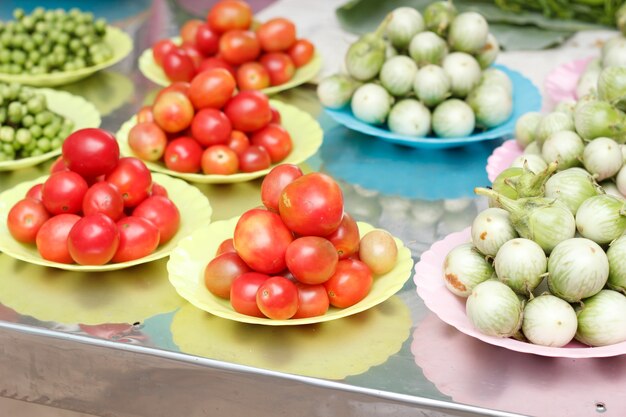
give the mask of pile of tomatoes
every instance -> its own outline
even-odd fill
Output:
[[[397,263],[397,248],[394,238],[383,230],[373,230],[361,238],[358,226],[351,216],[344,212],[342,191],[331,177],[321,173],[304,174],[296,165],[282,164],[271,170],[262,183],[262,199],[264,207],[249,210],[238,219],[233,237],[221,243],[214,258],[205,266],[204,277],[205,285],[212,294],[229,300],[234,310],[242,314],[279,320],[320,316],[326,313],[330,306],[344,308],[354,305],[367,296],[373,283],[374,276],[388,273]]]
[[[151,161],[162,160],[167,168],[177,172],[228,175],[240,172],[252,172],[269,168],[271,164],[279,162],[288,156],[293,146],[290,134],[281,124],[281,114],[271,106],[266,95],[257,91],[243,91],[233,95],[235,88],[234,78],[225,69],[215,68],[197,75],[190,83],[176,82],[160,91],[152,106],[143,107],[137,115],[137,124],[129,131],[128,142],[135,155],[144,160]]]
[[[170,240],[177,232],[180,222],[180,215],[177,207],[169,198],[165,188],[153,182],[151,174],[143,162],[136,158],[119,158],[119,146],[114,136],[104,130],[91,128],[77,131],[67,137],[63,144],[62,155],[51,167],[51,174],[44,183],[34,185],[9,211],[7,221],[8,230],[15,239],[22,243],[35,244],[42,258],[50,261],[68,264],[99,265],[129,261],[149,255],[160,245]]]
[[[198,73],[216,67],[227,69],[235,77],[239,90],[260,89],[286,83],[294,76],[296,69],[308,63],[314,55],[314,47],[307,39],[297,39],[295,25],[286,18],[274,18],[258,26],[255,30],[251,30],[253,16],[251,8],[242,0],[220,0],[208,13],[206,21],[194,19],[186,22],[179,31],[183,43],[178,47],[172,40],[166,39],[156,42],[152,47],[154,61],[162,68],[170,81],[189,81]]]

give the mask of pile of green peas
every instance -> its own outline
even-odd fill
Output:
[[[22,86],[16,83],[6,84],[0,82],[0,162],[41,155],[61,147],[64,140],[73,130],[74,126],[73,122],[49,110],[47,104],[46,97],[32,88]]]
[[[23,9],[15,9],[13,13],[15,20],[6,22],[0,21],[0,73],[15,74],[30,74],[34,75],[76,70],[105,62],[113,56],[111,48],[103,41],[107,28],[105,19],[94,20],[93,14],[74,8],[67,12],[63,9],[47,10],[38,6],[30,15],[26,15]]]

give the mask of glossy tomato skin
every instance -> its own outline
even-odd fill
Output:
[[[67,242],[69,252],[73,260],[80,265],[103,265],[109,262],[115,254],[119,244],[119,232],[114,221],[107,216],[101,213],[96,213],[84,217],[77,221],[70,231]]]
[[[338,262],[335,272],[327,282],[323,283],[326,289],[329,297],[329,301],[332,306],[339,308],[345,308],[354,305],[366,297],[370,290],[373,282],[372,272],[363,262],[352,259],[345,259]]]
[[[13,238],[23,243],[34,243],[38,232],[42,226],[50,217],[42,202],[31,198],[26,198],[17,202],[10,210],[7,217],[7,226],[9,231]]]
[[[240,90],[258,90],[266,88],[270,86],[270,79],[269,74],[265,68],[259,62],[247,62],[240,66],[236,71],[237,84]]]
[[[223,145],[215,145],[205,149],[202,155],[202,170],[204,174],[229,175],[237,173],[239,165],[237,154],[227,146]]]
[[[152,222],[144,218],[135,216],[128,216],[118,221],[117,226],[120,238],[119,244],[112,261],[116,263],[130,261],[142,258],[152,253],[159,246],[159,230]]]
[[[199,73],[192,81],[188,96],[196,110],[207,108],[221,109],[231,97],[236,87],[236,83],[234,78],[229,71],[223,68],[214,68]]]
[[[152,122],[154,122],[154,117],[152,111],[152,106],[150,105],[145,105],[147,106],[142,106],[136,115],[137,123]]]
[[[257,317],[265,317],[257,305],[256,297],[259,287],[270,278],[270,276],[256,272],[247,272],[234,279],[231,286],[230,293],[230,302],[234,310],[242,314]]]
[[[196,35],[198,30],[200,26],[205,23],[201,20],[197,19],[193,19],[186,21],[183,25],[180,30],[180,35],[183,43],[187,43],[194,44],[196,41]]]
[[[196,73],[196,68],[192,58],[181,48],[174,49],[166,54],[163,59],[163,69],[169,80],[173,82],[182,81],[190,82]]]
[[[138,156],[141,159],[149,161],[158,161],[163,155],[167,142],[167,137],[164,132],[156,123],[150,122],[142,122],[144,123],[139,123],[132,127],[128,136],[128,143],[134,154]]]
[[[316,285],[309,285],[298,282],[295,283],[298,291],[299,305],[298,309],[292,318],[304,318],[321,316],[325,314],[329,307],[329,301],[325,286],[320,284]]]
[[[242,154],[250,145],[249,139],[242,131],[232,130],[227,146],[233,150],[238,156]]]
[[[171,133],[179,132],[190,126],[194,116],[194,109],[192,104],[188,97],[183,93],[178,91],[165,91],[156,100],[153,106],[153,113],[156,124],[166,132]]]
[[[75,214],[81,211],[83,198],[88,189],[87,182],[77,173],[70,171],[64,171],[53,174],[49,177],[44,184],[42,190],[42,202],[48,212],[53,215],[65,213]]]
[[[84,215],[87,215],[97,213],[103,213],[115,221],[119,220],[124,215],[124,202],[122,197],[116,187],[105,181],[94,183],[89,189],[88,189],[84,196],[82,204],[82,211]]]
[[[216,56],[212,56],[214,57],[209,57],[204,59],[201,63],[198,69],[199,73],[207,71],[216,68],[221,68],[227,70],[234,78],[236,75],[236,71],[234,66],[227,62],[223,59]]]
[[[275,52],[284,51],[290,48],[296,41],[296,28],[292,21],[284,18],[273,18],[262,24],[256,31],[262,49],[267,52]]]
[[[288,131],[278,124],[271,123],[263,128],[253,133],[250,139],[251,144],[265,148],[270,156],[272,163],[277,163],[283,160],[291,153],[293,146],[291,137]]]
[[[272,86],[284,84],[285,83],[292,79],[295,74],[295,65],[288,54],[281,52],[272,52],[262,56],[259,61],[266,69],[270,77],[270,81]]]
[[[41,183],[33,186],[28,190],[25,196],[26,197],[28,198],[32,198],[39,201],[42,201],[43,197],[42,196],[43,183]]]
[[[50,174],[54,174],[54,173],[63,171],[67,171],[68,169],[65,163],[63,155],[60,155],[54,162],[50,167],[49,172]]]
[[[222,0],[212,7],[207,16],[207,21],[210,27],[219,34],[230,30],[239,29],[248,29],[252,22],[252,10],[246,2],[238,0]]]
[[[230,238],[225,240],[219,245],[215,255],[216,257],[224,253],[231,252],[236,252],[235,248],[234,247],[233,240],[234,239]]]
[[[36,239],[36,246],[42,258],[54,262],[69,264],[74,263],[69,251],[67,243],[69,234],[74,225],[82,218],[75,214],[60,214],[49,219],[42,225],[37,234]]]
[[[354,254],[358,253],[360,241],[360,235],[357,223],[348,213],[344,213],[340,224],[336,231],[326,237],[334,246],[338,253],[339,259],[346,259]]]
[[[288,53],[294,64],[297,69],[309,63],[313,57],[315,52],[315,48],[313,44],[309,41],[305,39],[299,39],[289,48]]]
[[[90,128],[79,130],[69,135],[63,143],[62,148],[63,159],[68,169],[86,178],[93,178],[107,174],[113,170],[117,164],[120,155],[119,146],[114,136],[110,133],[102,129]]]
[[[253,269],[258,272],[269,274],[279,273],[286,268],[285,255],[288,245],[293,241],[293,236],[277,214],[261,209],[252,209],[243,214],[238,221],[234,233],[234,247],[241,258]]]
[[[257,305],[262,313],[267,317],[276,320],[285,320],[290,318],[295,314],[298,309],[299,302],[298,297],[298,291],[296,285],[288,279],[281,276],[274,276],[266,280],[259,288],[256,295]]]
[[[133,216],[137,216],[142,217],[150,221],[158,228],[160,237],[160,244],[165,244],[177,233],[180,223],[180,212],[174,203],[168,198],[161,196],[152,196],[145,200],[133,210]]]
[[[255,60],[259,55],[261,51],[258,40],[253,32],[242,30],[233,30],[225,33],[220,37],[219,50],[220,56],[227,62],[234,65],[240,65]]]
[[[180,50],[184,51],[191,59],[193,63],[194,69],[193,77],[197,74],[197,70],[199,67],[203,59],[203,55],[200,52],[195,45],[188,43],[184,43],[180,46]]]
[[[153,57],[155,61],[159,66],[163,67],[163,60],[166,55],[173,50],[177,49],[177,46],[169,39],[163,39],[158,41],[153,45],[152,49],[153,53]]]
[[[271,112],[272,116],[270,123],[281,124],[281,118],[282,120],[280,113],[276,108],[272,107],[270,107]]]
[[[225,299],[229,299],[232,284],[235,279],[244,273],[251,272],[250,267],[241,259],[237,253],[233,252],[229,252],[220,255],[211,260],[205,268],[204,275],[204,282],[207,289],[214,295]]]
[[[116,168],[106,176],[105,180],[115,186],[122,197],[124,201],[124,207],[135,207],[147,198],[151,191],[152,181],[151,173],[142,161],[133,157],[126,157],[120,159]]]
[[[263,180],[261,188],[261,198],[264,205],[270,210],[278,212],[279,208],[279,199],[282,192],[285,187],[296,179],[302,176],[303,174],[302,170],[297,166],[292,164],[282,164],[273,168]]]
[[[199,171],[201,166],[201,161],[203,149],[195,139],[187,137],[180,137],[170,142],[166,148],[164,155],[164,161],[167,168],[179,172],[195,173]]]
[[[166,188],[159,184],[155,182],[153,182],[150,196],[161,196],[168,197],[168,192]]]
[[[196,31],[195,44],[199,51],[205,56],[210,56],[215,54],[218,52],[219,44],[219,34],[212,30],[208,24],[209,23],[204,23],[199,25]]]
[[[175,91],[183,94],[186,96],[188,95],[190,87],[190,82],[181,81],[177,81],[172,83],[166,87],[160,90],[155,97],[154,102],[155,103],[160,100],[161,96],[165,93]]]
[[[289,229],[301,235],[308,236],[328,236],[337,229],[343,216],[343,195],[337,183],[330,177],[321,173],[310,173],[297,179],[285,187],[279,201],[279,214]]]
[[[199,111],[194,118],[191,127],[192,136],[202,145],[206,147],[216,145],[226,144],[229,140],[232,129],[230,121],[222,111],[211,108],[206,108]]]
[[[268,152],[264,148],[257,146],[250,146],[239,155],[239,167],[242,172],[253,172],[269,168],[271,164],[271,159]]]
[[[234,129],[244,132],[254,132],[266,126],[272,120],[272,114],[267,96],[260,92],[250,90],[241,92],[232,98],[225,106],[224,111],[228,118],[230,119]]]
[[[323,283],[331,277],[335,271],[338,261],[338,255],[333,245],[325,238],[313,236],[304,236],[293,241],[287,248],[285,256],[286,263],[289,270],[299,282],[312,285]]]

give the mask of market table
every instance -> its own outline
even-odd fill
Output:
[[[620,389],[626,382],[626,357],[591,359],[550,358],[515,352],[481,342],[458,331],[439,320],[418,297],[412,279],[391,299],[363,313],[331,322],[302,326],[270,327],[234,322],[207,314],[181,299],[167,281],[166,259],[115,272],[81,273],[55,270],[28,264],[0,254],[0,396],[103,416],[205,416],[210,415],[305,416],[511,416],[515,415],[562,416],[624,415],[626,404]],[[323,148],[303,165],[304,170],[319,170],[335,177],[343,189],[346,209],[357,219],[389,230],[407,244],[416,263],[431,244],[452,232],[466,228],[485,203],[471,195],[474,186],[488,184],[484,164],[500,140],[444,151],[428,151],[398,147],[345,129],[323,113],[312,86],[304,86],[273,97],[304,109],[317,118],[325,132]],[[137,56],[156,39],[172,34],[191,12],[181,3],[158,1],[113,20],[133,37],[135,50],[117,66],[64,88],[93,102],[103,115],[103,128],[114,131],[159,89],[137,71]],[[259,19],[280,15],[293,18],[302,34],[316,42],[326,62],[324,72],[333,71],[353,36],[342,32],[331,14],[338,1],[310,2],[296,1],[252,2],[260,11]],[[556,51],[503,53],[499,61],[530,77],[538,85],[554,65],[598,52],[596,42],[611,35],[611,31],[581,34]],[[228,219],[260,204],[260,180],[230,185],[197,185],[214,206],[213,220]],[[0,191],[47,172],[48,165],[0,174]]]

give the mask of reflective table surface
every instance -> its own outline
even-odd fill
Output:
[[[167,279],[166,259],[119,271],[88,273],[62,271],[24,263],[0,253],[0,395],[105,416],[305,415],[309,416],[466,415],[624,416],[626,400],[621,391],[626,382],[626,357],[581,360],[538,357],[492,346],[458,332],[430,313],[416,292],[411,278],[397,295],[366,312],[331,322],[303,326],[269,327],[232,322],[200,311],[179,297]],[[444,151],[429,151],[399,147],[348,130],[327,118],[316,99],[314,87],[308,85],[273,96],[309,112],[320,122],[325,134],[322,149],[302,166],[306,170],[318,170],[334,176],[343,188],[346,210],[357,219],[385,229],[404,241],[416,262],[432,243],[453,232],[465,229],[486,203],[473,197],[473,186],[488,184],[484,164],[500,140]],[[157,39],[175,34],[176,28],[194,12],[192,2],[141,1],[91,5],[133,37],[135,50],[117,66],[62,89],[89,99],[103,115],[102,127],[114,132],[159,90],[140,74],[136,64],[138,56]],[[260,180],[230,185],[196,185],[210,200],[216,220],[232,218],[260,204]],[[0,191],[46,173],[51,162],[34,168],[0,174]],[[269,2],[251,2],[256,9]]]

